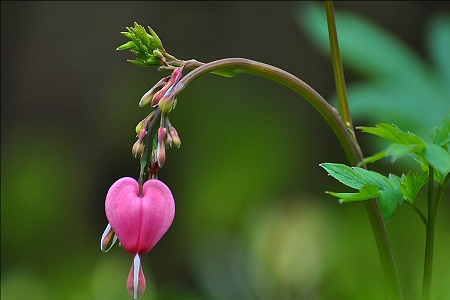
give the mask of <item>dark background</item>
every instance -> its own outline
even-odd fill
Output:
[[[2,226],[1,299],[127,299],[125,283],[133,258],[117,246],[106,254],[99,250],[100,237],[107,223],[104,213],[104,198],[110,185],[121,176],[138,177],[139,163],[131,155],[135,125],[149,113],[148,108],[138,108],[139,98],[166,73],[129,64],[126,60],[134,58],[130,52],[114,50],[127,40],[119,33],[135,22],[155,29],[169,53],[181,59],[193,58],[205,62],[227,57],[251,58],[289,71],[308,83],[327,99],[335,93],[331,60],[319,51],[296,20],[304,2],[284,1],[201,1],[97,2],[1,1],[1,178]],[[155,248],[142,258],[148,287],[142,299],[362,299],[379,299],[384,285],[375,245],[364,207],[361,203],[341,205],[324,191],[342,188],[317,165],[322,162],[345,162],[345,157],[330,128],[308,104],[291,91],[263,78],[241,75],[229,79],[209,74],[193,82],[178,98],[178,105],[171,115],[171,121],[181,135],[181,149],[168,149],[166,163],[158,176],[172,189],[178,210],[172,227]],[[424,37],[426,24],[435,13],[450,8],[447,1],[344,1],[335,3],[336,10],[354,12],[373,21],[397,36],[421,55],[426,56]],[[420,296],[424,228],[410,209],[402,206],[388,226],[408,300]],[[448,199],[444,199],[438,221],[435,276],[436,297],[450,297],[448,258],[450,231]],[[363,151],[370,154],[376,151],[361,137]],[[358,79],[358,74],[346,70],[348,83]]]

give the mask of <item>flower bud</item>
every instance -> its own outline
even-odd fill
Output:
[[[171,136],[172,140],[172,145],[173,145],[178,148],[181,146],[181,141],[178,134],[176,130],[173,126],[170,126],[169,129],[169,136]]]
[[[175,100],[172,95],[166,96],[165,94],[160,100],[158,104],[158,106],[160,109],[162,114],[165,115],[169,114],[172,110],[174,108]]]
[[[133,154],[134,158],[138,158],[139,157],[143,154],[145,146],[144,145],[141,140],[137,140],[132,147],[132,156]]]
[[[158,105],[159,101],[163,98],[168,90],[181,79],[182,75],[182,73],[181,69],[177,68],[175,68],[170,78],[164,87],[159,90],[153,97],[153,99],[151,105],[154,106]]]
[[[117,240],[117,237],[114,232],[109,222],[101,238],[101,250],[104,252],[106,252],[110,250]]]
[[[167,129],[163,127],[160,127],[158,130],[158,140],[157,147],[156,158],[160,169],[161,168],[162,168],[164,164],[166,155],[165,154],[165,142],[167,131]]]
[[[164,77],[159,81],[148,91],[143,95],[139,103],[139,106],[142,107],[150,103],[153,99],[156,93],[162,89],[166,84],[169,79],[169,77]]]

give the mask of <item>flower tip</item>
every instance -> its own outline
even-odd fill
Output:
[[[134,258],[133,264],[130,271],[127,281],[127,289],[130,296],[135,300],[142,296],[145,291],[146,285],[145,278],[143,273],[141,264],[139,254],[136,254]]]

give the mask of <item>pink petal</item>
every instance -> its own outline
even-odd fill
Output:
[[[106,215],[115,233],[125,249],[131,253],[145,253],[151,250],[154,246],[167,231],[172,224],[175,212],[175,206],[173,197],[169,188],[162,182],[156,179],[151,179],[145,182],[143,186],[143,196],[139,198],[139,187],[138,182],[134,179],[129,177],[125,177],[118,180],[112,185],[107,194],[105,204],[105,209]]]
[[[133,264],[130,271],[127,281],[127,288],[129,295],[134,298],[132,299],[136,299],[139,297],[145,292],[146,284],[145,279],[140,261],[140,257],[139,257],[138,253],[134,258]]]

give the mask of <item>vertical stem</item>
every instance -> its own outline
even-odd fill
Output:
[[[384,273],[385,278],[388,290],[388,295],[390,299],[403,299],[400,283],[391,248],[387,234],[384,221],[381,215],[377,199],[372,199],[364,202],[372,228]],[[354,131],[348,101],[345,80],[340,52],[334,15],[333,1],[325,1],[326,7],[326,14],[327,20],[331,54],[333,66],[339,105],[341,117],[354,140],[357,143],[356,137]],[[362,160],[362,157],[358,159]]]
[[[432,268],[433,260],[434,246],[435,224],[434,202],[433,195],[433,183],[434,179],[433,174],[434,174],[433,169],[430,165],[429,168],[428,194],[428,220],[426,228],[426,244],[425,251],[424,268],[423,281],[422,300],[429,300],[431,295]]]
[[[333,1],[325,1],[326,5],[326,12],[330,44],[331,54],[332,59],[337,92],[340,111],[341,117],[348,128],[353,132],[353,128],[348,101],[342,62],[340,52],[335,21],[334,14]]]

